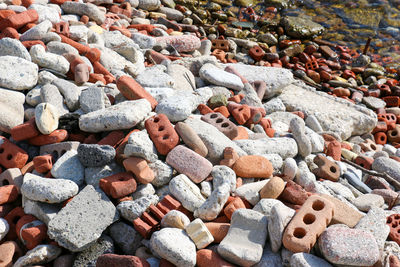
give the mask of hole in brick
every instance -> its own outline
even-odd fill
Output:
[[[218,114],[213,114],[209,116],[211,117],[209,118],[212,118],[213,119],[218,117]]]
[[[62,150],[61,152],[61,156],[62,155],[66,153],[66,150]]]
[[[398,132],[395,130],[391,132],[390,135],[392,136],[396,136]]]
[[[371,143],[371,147],[370,145],[371,149],[376,150],[376,146],[372,144]]]
[[[336,173],[337,170],[336,167],[332,166],[331,165],[330,170],[332,173]]]
[[[238,109],[239,112],[243,110],[243,107],[242,107]]]
[[[224,120],[220,118],[216,120],[216,123],[220,123]]]
[[[11,160],[12,159],[12,155],[10,154],[7,155],[7,160]]]
[[[10,184],[8,180],[6,179],[5,178],[2,182],[2,184],[3,186],[8,185]]]
[[[4,152],[4,148],[0,148],[0,154]]]
[[[319,211],[323,209],[325,206],[325,205],[322,201],[318,200],[317,200],[313,203],[312,207],[315,211]]]
[[[223,43],[221,43],[220,46],[223,47],[226,45]]]
[[[305,229],[301,228],[295,228],[294,232],[293,233],[294,236],[299,239],[303,238],[306,234],[306,233]]]
[[[17,217],[14,217],[12,221],[14,225],[15,224],[16,224],[21,217],[19,216],[15,216]]]
[[[397,233],[400,233],[400,229],[399,230],[398,228]]]
[[[221,127],[225,128],[229,126],[229,124],[225,122],[225,123],[222,124]]]
[[[379,138],[383,141],[386,139],[384,138],[386,137],[382,136]]]
[[[398,224],[395,220],[392,224],[392,228],[396,228],[398,225]]]
[[[387,220],[387,223],[391,224],[390,223],[392,222],[392,218],[390,216]]]
[[[163,138],[163,140],[165,140],[169,138],[169,135],[164,135]]]
[[[393,217],[397,220],[400,219],[400,215],[396,215]]]
[[[154,122],[157,123],[161,120],[157,117],[155,119],[154,117]]]
[[[360,163],[359,165],[364,168],[364,166],[365,168],[364,163]]]
[[[158,131],[163,131],[164,130],[164,126],[160,126],[158,129]]]
[[[313,223],[316,219],[315,215],[314,215],[310,213],[308,214],[306,214],[303,219],[303,222],[308,225]]]

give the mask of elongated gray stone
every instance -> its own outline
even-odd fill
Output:
[[[155,162],[158,158],[156,149],[146,130],[145,130],[138,132],[134,132],[130,135],[128,139],[128,143],[126,145],[124,150],[124,154],[128,157],[132,156],[139,157],[143,158],[150,162]]]
[[[70,2],[66,2],[61,5],[61,7],[65,13],[75,14],[80,15],[87,15],[90,19],[94,21],[98,24],[102,24],[106,18],[104,13],[95,5],[90,3]]]
[[[151,111],[151,106],[149,102],[145,99],[138,100],[126,101],[112,106],[108,108],[95,111],[86,114],[81,116],[79,120],[79,126],[81,130],[88,132],[96,132],[116,130],[127,129],[133,128],[137,124],[144,119]]]
[[[63,96],[65,100],[66,104],[69,109],[69,110],[74,111],[79,108],[79,99],[81,92],[80,88],[73,83],[63,79],[57,79],[53,81],[53,85],[55,85]]]
[[[238,209],[232,214],[231,223],[228,233],[219,245],[217,249],[219,254],[224,258],[233,263],[243,266],[252,266],[260,261],[263,253],[263,249],[267,238],[267,228],[268,224],[267,217],[259,212],[247,209]]]
[[[294,85],[290,85],[285,88],[279,97],[285,105],[287,111],[301,111],[305,113],[305,115],[314,115],[317,119],[324,131],[330,131],[338,134],[344,140],[355,135],[362,135],[371,131],[377,125],[377,116],[372,110],[353,104],[346,100],[331,96],[323,92],[318,92],[304,85],[300,86]]]
[[[50,203],[59,203],[66,200],[71,197],[72,197],[78,193],[78,185],[72,181],[64,179],[52,179],[44,178],[28,173],[31,177],[24,182],[21,188],[21,193],[26,197],[32,200]]]
[[[392,159],[384,157],[379,157],[374,160],[372,164],[372,169],[377,172],[386,173],[398,181],[400,181],[400,163]]]
[[[134,255],[136,250],[141,244],[142,236],[133,228],[134,227],[123,222],[117,222],[110,227],[110,234],[113,239],[118,247],[122,249],[123,253],[127,255]]]
[[[205,80],[211,83],[212,84],[221,86],[236,90],[242,90],[244,86],[240,78],[236,75],[219,68],[212,64],[206,64],[201,67],[201,68],[199,72],[200,77]]]
[[[119,215],[115,207],[105,194],[98,192],[90,185],[88,185],[75,196],[55,217],[50,220],[48,227],[48,234],[50,238],[55,240],[60,245],[74,252],[83,251],[99,238],[104,230],[115,221],[119,219]]]
[[[15,39],[7,37],[0,39],[0,56],[10,56],[19,57],[24,59],[28,61],[31,61],[31,57],[28,51],[23,45],[20,40]]]
[[[282,159],[291,158],[295,157],[298,152],[298,147],[296,142],[293,138],[283,137],[276,137],[272,138],[265,138],[253,140],[248,139],[238,140],[234,141],[236,145],[237,145],[244,151],[250,155],[276,154],[282,157]]]
[[[50,262],[56,258],[61,254],[62,250],[62,249],[56,246],[52,245],[39,245],[34,248],[33,249],[28,251],[23,257],[21,257],[15,262],[13,266],[18,267],[29,266],[33,266],[38,264],[42,264]]]

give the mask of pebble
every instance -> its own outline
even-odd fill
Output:
[[[60,203],[74,196],[78,193],[78,185],[71,180],[61,179],[48,179],[40,177],[41,176],[30,175],[28,180],[24,177],[25,180],[21,188],[21,193],[26,197],[32,200],[44,202],[49,203]]]
[[[0,218],[0,241],[8,234],[9,230],[9,225],[7,221],[4,218]]]
[[[23,96],[21,93],[9,90],[4,89],[0,89],[0,111],[2,115],[0,118],[0,131],[10,133],[11,129],[16,126],[22,124],[24,121],[24,109],[23,105],[25,101],[24,102]]]
[[[31,57],[28,51],[19,40],[6,37],[0,40],[0,56],[8,56],[19,57],[28,61],[31,61]]]
[[[267,226],[268,224],[267,217],[256,211],[245,209],[238,209],[233,214],[230,227],[227,235],[218,246],[217,251],[223,258],[233,263],[243,266],[250,266],[258,263],[261,259],[263,252],[263,248],[267,238]]]
[[[286,227],[289,223],[292,218],[295,214],[295,211],[279,202],[273,206],[270,212],[268,229],[270,244],[271,242],[271,248],[273,252],[277,252],[282,245],[282,240],[284,231]]]
[[[272,165],[269,160],[261,156],[253,155],[248,156],[242,156],[234,163],[233,168],[237,176],[248,178],[268,178],[272,175],[273,169]]]
[[[96,266],[98,258],[102,255],[105,254],[113,253],[114,251],[114,243],[111,237],[108,236],[103,234],[98,240],[89,247],[83,251],[78,253],[74,261],[74,265],[77,266]]]
[[[68,72],[70,65],[68,61],[67,61],[65,57],[56,54],[50,53],[45,51],[45,48],[41,45],[35,45],[30,49],[30,53],[32,60],[32,61],[41,67],[46,68],[53,70],[62,74],[66,74]]]
[[[169,183],[169,190],[173,196],[177,198],[187,210],[194,212],[198,208],[205,202],[205,198],[201,194],[200,190],[185,174],[181,174],[174,177]]]
[[[333,266],[323,259],[308,253],[294,253],[290,259],[290,266],[297,267],[310,267],[317,266],[325,267],[329,267]]]
[[[56,178],[60,178],[70,180],[74,182],[79,185],[83,183],[85,175],[85,168],[81,163],[79,159],[78,152],[75,150],[69,150],[62,155],[54,164],[51,170],[51,174]]]
[[[157,152],[156,148],[147,133],[147,131],[143,130],[144,131],[139,131],[131,133],[129,137],[128,142],[125,147],[124,152],[125,156],[131,156],[140,157],[145,159],[150,162],[154,162],[158,160]]]
[[[148,196],[144,196],[140,198],[133,201],[124,201],[120,203],[117,205],[117,209],[120,213],[122,217],[129,221],[132,221],[140,217],[150,206],[151,205],[155,205],[158,201],[159,199],[157,195],[150,195]]]
[[[110,226],[110,235],[115,242],[115,243],[123,252],[124,253],[128,255],[133,255],[136,250],[140,245],[141,240],[143,239],[141,235],[133,228],[134,227],[123,222],[116,222]]]
[[[185,229],[188,224],[190,223],[190,219],[183,213],[177,210],[171,210],[162,218],[161,222],[161,226],[164,227],[168,227],[181,229]]]
[[[212,84],[229,88],[235,90],[242,90],[244,86],[240,78],[234,74],[230,73],[218,68],[211,64],[206,64],[201,67],[201,68],[199,72],[200,77],[205,80]]]
[[[49,103],[39,103],[35,108],[35,119],[36,125],[38,129],[41,133],[46,135],[51,133],[58,128],[59,118],[58,111],[56,107]]]
[[[36,84],[38,80],[38,66],[35,64],[27,60],[20,57],[10,56],[0,56],[0,69],[2,70],[0,74],[0,87],[2,87],[13,90],[25,90],[33,88]]]
[[[382,196],[374,194],[365,194],[361,196],[355,199],[354,199],[353,203],[358,209],[362,211],[367,212],[371,209],[375,207],[379,208],[380,207],[384,205],[384,200]]]
[[[44,264],[50,262],[55,259],[61,254],[62,250],[62,249],[56,246],[52,245],[40,245],[33,248],[34,249],[28,251],[25,256],[21,257],[15,262],[13,266],[19,267],[26,266],[30,266],[38,264]]]
[[[180,229],[174,228],[164,228],[159,231],[155,232],[152,236],[150,240],[150,245],[151,249],[157,253],[160,257],[167,260],[173,264],[179,267],[184,267],[195,266],[196,262],[196,246],[185,232],[185,231]]]
[[[339,226],[335,227],[330,226],[321,235],[318,241],[319,247],[324,257],[330,262],[334,264],[365,266],[370,266],[376,263],[379,259],[379,248],[373,235],[368,231],[357,229],[344,228]],[[368,251],[368,254],[363,252]]]

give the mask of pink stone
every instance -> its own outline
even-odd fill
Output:
[[[174,47],[178,52],[190,52],[200,48],[201,43],[199,38],[195,36],[191,35],[182,35],[178,36],[170,36],[156,37],[156,43],[164,47],[170,45]]]
[[[187,175],[194,183],[199,183],[209,176],[212,170],[213,165],[209,161],[192,150],[182,145],[177,146],[168,153],[166,160],[166,162],[170,165],[180,173]]]

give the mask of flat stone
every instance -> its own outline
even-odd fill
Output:
[[[231,147],[237,152],[239,156],[246,155],[246,153],[236,144],[221,132],[215,127],[210,124],[191,116],[184,122],[196,132],[204,143],[208,150],[207,159],[211,162],[215,164],[219,163],[223,158],[223,152],[226,147]]]
[[[24,90],[33,88],[36,84],[38,80],[38,66],[35,64],[20,57],[10,56],[0,56],[0,69],[2,70],[0,73],[0,86],[8,89],[17,90]]]
[[[48,227],[48,234],[50,238],[55,240],[60,245],[74,252],[82,251],[90,246],[100,237],[102,232],[110,225],[119,218],[118,212],[113,204],[106,195],[97,191],[90,185],[88,185],[79,192],[55,217],[50,220]]]
[[[266,216],[258,212],[247,209],[238,209],[232,214],[231,223],[228,233],[219,245],[217,249],[219,254],[228,261],[243,266],[250,266],[256,264],[261,260],[266,239],[268,234],[267,229],[268,222]]]
[[[73,150],[69,150],[64,154],[56,161],[51,170],[51,174],[56,178],[68,179],[74,182],[79,185],[83,184],[84,179],[84,175],[85,169],[83,165],[80,162],[77,151]]]
[[[19,57],[24,59],[28,61],[31,61],[31,57],[28,51],[19,40],[11,38],[5,37],[0,40],[0,56],[8,56]]]
[[[114,158],[116,153],[114,148],[112,146],[108,145],[86,144],[80,144],[77,151],[78,153],[78,157],[83,166],[88,167],[98,167],[106,165],[110,163]]]
[[[286,110],[290,112],[295,111],[301,111],[307,115],[315,115],[324,131],[328,131],[336,133],[344,140],[345,140],[354,135],[363,135],[363,134],[371,131],[377,124],[377,119],[376,115],[373,111],[363,107],[355,105],[346,100],[331,96],[323,92],[318,92],[305,86],[302,87],[294,85],[290,85],[285,88],[279,97],[286,107]]]
[[[72,181],[63,179],[52,179],[44,178],[30,174],[30,178],[25,180],[21,188],[21,193],[26,197],[32,200],[50,203],[59,203],[68,199],[74,196],[78,193],[78,185]]]
[[[353,203],[358,209],[362,211],[367,212],[371,209],[375,207],[378,208],[384,205],[384,200],[382,196],[374,194],[364,194],[354,199]]]
[[[334,264],[357,266],[373,266],[379,259],[379,248],[373,235],[368,231],[357,229],[353,229],[341,227],[334,227],[330,226],[321,235],[318,240],[318,244],[323,256],[330,262]]]
[[[236,75],[225,71],[219,68],[218,68],[212,64],[206,64],[201,68],[199,73],[201,78],[207,81],[212,84],[221,86],[229,88],[235,90],[242,90],[244,86],[239,76]]]
[[[56,216],[57,214],[61,209],[61,205],[45,203],[43,202],[34,201],[27,198],[23,198],[23,206],[25,214],[29,214],[33,215],[41,221],[48,225],[48,224],[52,218]]]
[[[81,116],[79,119],[79,126],[81,130],[88,132],[98,132],[115,130],[128,129],[132,128],[141,121],[148,115],[151,110],[151,106],[149,102],[145,99],[138,100],[126,101],[112,106],[105,109],[94,111]]]
[[[364,97],[362,98],[362,102],[368,107],[374,110],[381,108],[385,108],[386,104],[386,102],[381,99],[376,97],[368,96],[369,97]]]
[[[284,88],[289,85],[295,81],[292,73],[289,69],[271,67],[257,66],[249,65],[238,63],[234,63],[230,64],[226,64],[223,66],[231,66],[235,68],[239,73],[251,83],[252,82],[260,80],[266,82],[267,88],[263,98],[266,99],[272,98],[274,96],[281,93]]]
[[[184,230],[179,229],[175,228],[164,228],[152,234],[150,241],[150,245],[151,249],[157,253],[160,257],[167,260],[173,264],[178,267],[194,267],[196,263],[196,247],[192,240],[189,237]]]
[[[313,20],[297,17],[295,17],[287,16],[282,18],[280,22],[284,27],[288,35],[294,38],[298,38],[302,39],[307,38],[311,38],[321,34],[324,30],[324,27],[319,24],[312,21]]]
[[[273,138],[263,138],[255,140],[246,139],[233,141],[241,148],[250,155],[276,154],[282,157],[282,159],[291,158],[295,157],[298,153],[298,149],[296,141],[292,138],[284,137],[275,137]]]

